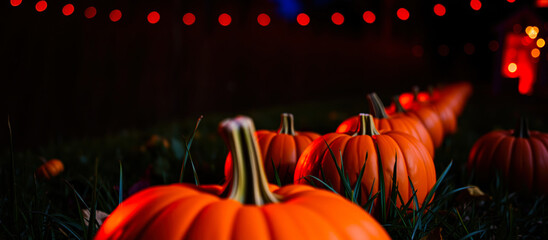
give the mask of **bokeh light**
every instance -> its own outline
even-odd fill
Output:
[[[412,48],[412,52],[413,56],[421,58],[424,54],[424,48],[420,45],[414,45]]]
[[[478,11],[481,9],[482,5],[481,1],[477,0],[471,0],[470,2],[470,6],[473,10]]]
[[[304,13],[299,13],[301,14],[298,14],[297,18],[297,22],[302,26],[306,26],[310,23],[310,19],[308,15]]]
[[[43,0],[39,1],[35,4],[35,7],[36,11],[41,12],[45,11],[47,8],[47,2]]]
[[[189,26],[195,23],[196,19],[195,15],[192,13],[186,13],[185,15],[184,13],[182,20],[184,24]]]
[[[344,17],[341,13],[337,12],[333,13],[335,14],[332,14],[331,18],[332,22],[336,25],[342,25],[344,22]]]
[[[74,11],[74,6],[71,4],[66,4],[62,9],[62,13],[66,16],[67,16],[71,15]]]
[[[466,43],[464,46],[464,50],[465,54],[470,55],[474,54],[475,50],[475,48],[474,44],[470,43]]]
[[[363,20],[367,23],[371,24],[375,22],[376,18],[375,14],[373,12],[369,11],[365,11],[363,15]]]
[[[537,48],[535,48],[531,50],[531,56],[534,58],[538,58],[540,55],[540,50]]]
[[[543,48],[545,45],[545,40],[543,38],[539,38],[538,40],[537,38],[536,44],[538,48]]]
[[[15,7],[19,6],[22,2],[22,0],[10,0],[10,4],[14,7]]]
[[[499,45],[498,41],[494,40],[490,41],[488,44],[488,48],[493,52],[497,51],[499,47]]]
[[[539,28],[535,26],[528,26],[525,31],[526,33],[529,37],[529,38],[534,39],[536,38],[539,32]]]
[[[264,14],[266,13],[262,13],[258,15],[257,20],[258,24],[264,27],[269,25],[271,20],[269,16],[270,15]]]
[[[218,19],[219,23],[223,26],[227,26],[230,25],[232,20],[230,15],[226,13],[222,13],[219,17]]]
[[[152,24],[156,24],[160,19],[160,14],[158,12],[154,11],[153,11],[149,13],[147,17],[148,22]]]
[[[84,16],[89,19],[90,19],[96,16],[97,11],[95,7],[91,6],[87,8],[86,8],[84,12]]]
[[[404,21],[409,19],[410,15],[409,11],[407,9],[403,8],[399,8],[397,11],[397,16],[399,19]]]
[[[517,64],[515,63],[510,63],[508,66],[508,71],[512,73],[515,73],[517,70]]]
[[[441,56],[448,56],[450,51],[449,47],[447,45],[443,44],[438,47],[438,54]]]
[[[112,22],[117,22],[121,19],[122,15],[122,12],[120,10],[116,9],[110,12],[109,17]]]
[[[438,16],[444,16],[446,13],[446,9],[444,5],[438,3],[438,4],[435,5],[433,9],[435,14]]]

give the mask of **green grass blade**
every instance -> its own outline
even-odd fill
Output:
[[[203,115],[201,115],[198,119],[196,123],[195,127],[191,136],[187,144],[185,141],[185,150],[186,148],[185,154],[182,165],[179,178],[179,183],[182,183],[183,181],[184,173],[184,169],[186,165],[187,160],[190,154],[189,149],[190,149],[194,138],[197,131],[199,125],[203,118]]]
[[[13,226],[12,226],[16,233],[19,233],[19,209],[17,195],[16,172],[14,156],[13,137],[11,123],[9,115],[8,116],[7,123],[9,132],[10,142],[10,158],[11,162],[10,165],[9,177],[11,182],[9,191],[10,207],[12,211]]]
[[[363,177],[365,170],[366,165],[368,156],[367,152],[366,154],[366,157],[363,165],[358,176],[356,183],[352,192],[353,196],[352,197],[352,201],[355,203],[360,204],[361,199],[359,199],[360,197],[361,181]]]
[[[194,180],[195,184],[198,185],[200,184],[199,181],[197,172],[191,155],[190,152],[189,148],[186,146],[188,146],[186,140],[183,138],[184,145],[186,149],[187,154],[185,155],[189,157],[189,161],[190,161],[193,172]]]
[[[276,183],[278,186],[282,186],[281,181],[279,177],[278,170],[278,168],[276,168],[275,164],[272,158],[270,160],[274,173],[274,178],[276,182]]]
[[[438,179],[435,184],[430,191],[426,197],[424,201],[424,203],[420,211],[424,211],[429,204],[425,204],[430,202],[439,186],[446,176],[451,168],[453,163],[453,161],[451,161],[444,171]]]
[[[323,181],[315,176],[311,175],[307,176],[308,177],[310,177],[314,179],[319,182],[327,188],[337,194],[340,194],[328,184]],[[306,177],[304,178],[307,179]]]

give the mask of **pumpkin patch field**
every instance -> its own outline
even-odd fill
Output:
[[[213,113],[161,124],[145,129],[133,129],[102,137],[53,141],[40,147],[20,150],[17,140],[12,138],[2,156],[2,192],[0,196],[1,238],[63,239],[391,239],[542,239],[548,232],[548,203],[545,196],[548,172],[548,126],[546,122],[546,99],[513,95],[491,95],[485,86],[464,81],[446,82],[434,90],[438,97],[431,94],[421,100],[416,90],[410,102],[401,101],[406,89],[395,93],[382,91],[328,101],[306,102],[247,110],[239,114]],[[8,118],[9,138],[18,130]]]

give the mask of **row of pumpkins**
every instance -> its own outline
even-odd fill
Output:
[[[342,193],[345,187],[340,175],[341,169],[352,187],[360,181],[361,205],[380,190],[380,176],[385,180],[385,192],[391,195],[393,172],[397,172],[396,185],[404,203],[413,197],[414,188],[420,206],[437,179],[433,159],[435,148],[440,147],[445,135],[456,132],[456,121],[472,91],[471,84],[464,82],[450,85],[442,89],[425,92],[414,91],[395,97],[393,104],[386,108],[374,92],[367,96],[372,114],[360,114],[343,121],[335,132],[321,136],[316,133],[294,131],[292,114],[283,113],[280,127],[277,131],[262,130],[256,131],[252,119],[242,116],[220,122],[219,131],[230,151],[225,164],[226,184],[197,186],[186,184],[152,187],[135,194],[122,203],[106,220],[96,235],[96,239],[157,238],[182,239],[328,239],[389,239],[388,235],[379,223],[360,207],[329,191],[314,188],[307,185],[322,186],[319,179],[329,183],[335,191]],[[548,177],[539,173],[548,172],[548,135],[527,130],[522,123],[522,129],[490,133],[478,140],[470,154],[468,168],[489,172],[502,166],[505,176],[525,178],[535,190],[546,190],[546,186],[536,186],[533,182],[547,182]],[[376,199],[372,212],[375,216],[381,204]],[[272,184],[277,179],[281,180],[283,188]],[[519,163],[524,157],[529,157],[526,164]],[[530,141],[529,152],[523,150]],[[508,154],[502,156],[503,150]]]

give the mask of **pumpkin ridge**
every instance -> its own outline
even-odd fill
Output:
[[[502,142],[504,140],[505,136],[504,134],[496,134],[496,135],[485,138],[482,142],[482,146],[478,146],[479,150],[474,158],[474,160],[478,158],[481,154],[485,152],[484,148],[487,147],[491,147],[490,144],[493,141],[497,141],[492,145],[491,152],[489,152],[487,157],[485,157],[486,161],[487,159],[489,160],[485,166],[482,166],[486,168],[486,169],[491,168],[496,160],[494,156],[494,155]],[[483,161],[480,162],[476,161],[475,167],[482,169],[481,168],[481,164]]]
[[[398,162],[402,162],[405,166],[406,173],[405,175],[409,177],[403,180],[407,182],[408,186],[408,194],[404,200],[404,204],[405,204],[413,193],[411,186],[411,184],[409,184],[409,178],[411,178],[411,176],[409,173],[409,168],[405,154],[401,145],[399,141],[398,141],[388,134],[389,137],[394,140],[395,144],[402,154],[399,156],[396,155],[397,159]],[[423,168],[422,172],[426,172],[424,169],[424,165]],[[413,150],[415,154],[417,154],[414,148]],[[416,164],[421,161],[416,161],[418,162],[414,164]],[[398,152],[396,148],[396,153]],[[417,189],[415,188],[415,190],[419,190]],[[413,180],[415,179],[410,179]],[[416,184],[419,185],[421,184]]]

